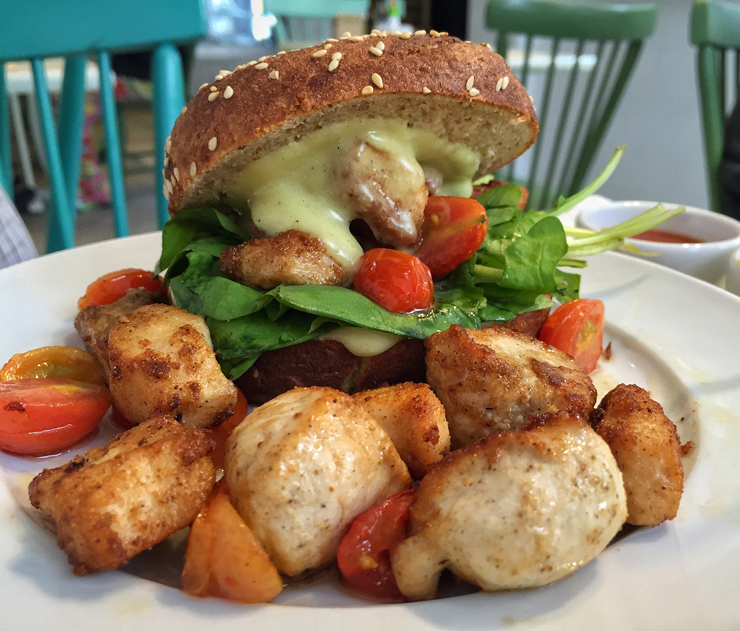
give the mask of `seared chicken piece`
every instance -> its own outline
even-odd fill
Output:
[[[339,544],[348,527],[358,515],[411,483],[407,469],[387,435],[348,395],[332,389],[315,387],[291,390],[259,407],[234,430],[228,440],[224,469],[230,497],[234,506],[263,546],[280,572],[295,578],[334,562]]]
[[[116,568],[126,564],[132,557],[166,538],[191,523],[211,493],[215,480],[215,473],[209,455],[213,445],[198,428],[185,428],[167,417],[156,417],[114,438],[102,448],[95,448],[62,467],[43,471],[29,485],[29,496],[32,504],[43,511],[56,524],[58,545],[67,555],[76,575]]]
[[[502,432],[451,453],[421,481],[410,508],[410,536],[391,552],[392,568],[401,592],[410,599],[429,599],[435,597],[440,574],[446,567],[461,578],[489,591],[541,586],[568,575],[597,556],[621,528],[627,513],[621,473],[607,445],[582,419],[559,413],[544,417],[523,430]]]
[[[416,163],[412,164],[403,157],[375,147],[363,141],[357,141],[349,150],[341,163],[337,173],[337,186],[340,193],[353,209],[358,217],[366,222],[380,242],[397,248],[412,247],[418,244],[421,238],[420,230],[423,220],[428,193],[424,172]]]
[[[265,290],[269,290],[281,284],[290,285],[345,285],[346,275],[342,267],[328,255],[324,243],[316,237],[297,230],[290,230],[278,234],[271,238],[254,239],[236,246],[226,248],[222,253],[219,266],[222,272],[231,279],[248,286]]]
[[[426,340],[427,380],[445,408],[454,450],[498,431],[520,429],[527,424],[532,416],[561,411],[587,418],[596,401],[596,391],[590,378],[570,356],[544,343],[503,327],[494,326],[481,331],[454,325],[449,329],[433,335]]]
[[[604,396],[600,404],[591,417],[592,426],[610,447],[622,472],[627,498],[628,515],[627,522],[634,525],[656,526],[676,516],[683,490],[683,473],[681,444],[675,426],[665,414],[661,405],[652,399],[646,391],[635,385],[620,384]]]
[[[75,319],[74,325],[86,348],[100,363],[104,372],[106,382],[110,382],[110,369],[108,355],[108,337],[111,329],[117,322],[120,316],[129,314],[138,308],[146,305],[165,302],[164,292],[152,292],[143,288],[130,289],[124,297],[110,304],[98,306],[91,306],[81,310]]]
[[[399,384],[358,393],[352,396],[377,422],[390,437],[400,456],[406,464],[412,477],[417,480],[424,477],[432,464],[442,459],[443,454],[450,450],[450,436],[443,406],[427,384],[407,383]]]
[[[129,422],[139,423],[156,414],[167,414],[186,425],[205,427],[219,424],[231,416],[237,397],[236,386],[223,375],[211,346],[210,334],[203,318],[178,308],[166,305],[151,305],[140,308],[127,316],[122,316],[110,332],[108,346],[111,370],[110,391],[114,405]]]

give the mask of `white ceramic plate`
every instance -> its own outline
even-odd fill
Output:
[[[655,529],[639,529],[613,543],[598,559],[568,578],[542,589],[495,594],[474,594],[425,603],[378,605],[356,600],[327,583],[285,591],[273,605],[242,606],[190,598],[177,590],[120,570],[76,578],[51,535],[36,524],[22,506],[29,474],[59,463],[61,459],[37,460],[0,455],[0,628],[16,631],[99,628],[115,631],[147,629],[189,631],[232,629],[286,630],[307,629],[358,631],[373,629],[564,629],[737,630],[740,624],[740,299],[726,292],[653,264],[609,253],[592,259],[584,272],[582,295],[604,300],[614,359],[598,368],[595,381],[602,390],[624,380],[649,388],[679,427],[683,438],[697,444],[686,462],[686,488],[677,520]],[[12,354],[48,344],[80,344],[72,327],[77,298],[97,275],[125,267],[152,267],[159,253],[159,236],[151,234],[89,246],[48,256],[0,272],[0,362]]]

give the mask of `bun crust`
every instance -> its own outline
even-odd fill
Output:
[[[481,156],[479,175],[493,172],[522,154],[535,141],[539,127],[531,100],[502,57],[486,47],[446,36],[416,35],[409,37],[373,35],[325,42],[321,45],[272,56],[256,64],[240,66],[236,71],[202,87],[175,123],[165,154],[165,189],[171,215],[185,208],[218,203],[226,182],[250,162],[328,124],[364,117],[407,120],[407,124],[469,147]],[[335,53],[341,53],[341,59],[331,72],[329,68]],[[385,45],[379,56],[370,49],[379,50],[380,41]]]

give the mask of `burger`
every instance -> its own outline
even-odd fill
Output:
[[[485,209],[477,230],[484,240],[461,261],[451,259],[434,280],[433,296],[427,306],[391,310],[356,290],[358,275],[370,252],[386,250],[413,257],[427,240],[430,199],[471,198],[475,182],[514,160],[535,142],[539,126],[530,97],[502,58],[485,45],[464,42],[443,33],[374,33],[328,40],[317,46],[271,56],[219,73],[182,111],[166,144],[164,178],[171,219],[164,228],[161,264],[173,303],[205,318],[222,368],[242,388],[250,401],[261,402],[295,386],[324,385],[350,392],[406,380],[424,380],[424,338],[455,323],[477,328],[491,322],[509,322],[526,313],[542,313],[554,293],[577,292],[577,284],[556,266],[568,250],[562,228],[518,209],[523,193],[517,186],[489,184],[479,199]],[[440,238],[435,254],[443,259],[455,248]],[[402,294],[414,293],[419,285],[412,279]],[[542,321],[539,315],[526,325]]]

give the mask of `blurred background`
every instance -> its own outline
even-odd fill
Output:
[[[617,145],[629,145],[621,165],[601,192],[610,198],[657,200],[707,207],[708,199],[696,72],[696,53],[689,40],[691,0],[657,0],[658,24],[647,39],[586,180],[590,179],[602,168]],[[312,44],[347,31],[360,35],[374,28],[393,30],[437,29],[474,42],[497,44],[496,36],[486,25],[487,0],[321,0],[204,0],[209,34],[193,46],[179,48],[184,60],[187,99],[220,71],[275,52]],[[149,62],[146,52],[112,57],[131,234],[157,230],[153,185],[155,167]],[[28,67],[21,62],[6,63],[10,111],[15,200],[41,254],[46,250],[46,208],[49,197],[46,167],[32,94],[34,85]],[[110,194],[105,174],[106,163],[95,74],[86,83],[85,132],[78,205],[77,245],[114,237],[109,216]],[[53,99],[61,86],[62,62],[47,62],[47,74]],[[543,91],[534,76],[527,88],[534,94]],[[556,88],[553,99],[563,99],[563,93]],[[605,4],[600,0],[590,0],[591,5]]]

